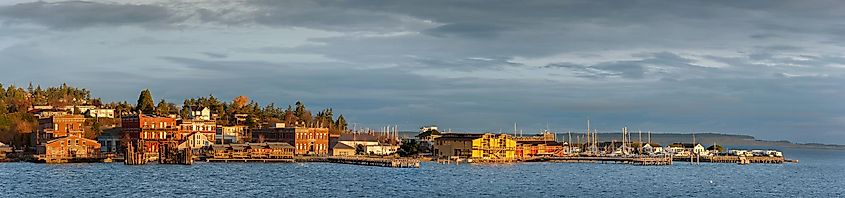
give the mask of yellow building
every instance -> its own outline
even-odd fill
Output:
[[[472,140],[472,160],[479,160],[483,162],[507,162],[515,160],[516,144],[514,137],[506,134],[485,134],[480,138]]]
[[[444,133],[443,136],[436,138],[433,153],[438,159],[471,159],[475,162],[506,162],[515,161],[516,143],[513,136],[505,134],[470,134]]]

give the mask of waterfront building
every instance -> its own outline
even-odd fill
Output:
[[[553,141],[527,141],[524,139],[521,141],[517,141],[516,152],[515,151],[516,158],[526,159],[543,156],[563,156],[567,153],[564,148],[564,143],[557,142]]]
[[[399,146],[395,145],[380,143],[381,144],[373,145],[369,145],[365,147],[365,151],[367,154],[374,155],[391,155],[395,153],[399,150]]]
[[[438,127],[433,125],[431,126],[425,126],[420,128],[420,132],[421,133],[416,136],[421,142],[432,142],[436,139],[440,137],[441,137],[441,133],[438,131]]]
[[[667,146],[667,151],[671,152],[674,156],[682,157],[686,157],[694,154],[697,155],[706,155],[710,154],[708,153],[703,145],[695,143],[674,143]]]
[[[123,144],[143,142],[143,144],[134,146],[140,151],[146,152],[145,159],[149,160],[153,160],[158,158],[159,149],[163,143],[180,140],[178,134],[179,129],[176,123],[176,119],[168,117],[161,117],[153,115],[136,114],[134,115],[125,116],[121,118],[122,133],[128,142],[123,142]]]
[[[211,138],[209,140],[208,136],[198,131],[196,131],[191,133],[184,137],[183,141],[176,147],[179,149],[185,149],[189,148],[194,149],[200,149],[207,148],[215,144],[214,143]]]
[[[516,142],[513,136],[506,134],[492,134],[488,133],[472,141],[472,159],[476,160],[498,162],[506,162],[515,161]]]
[[[13,152],[13,148],[1,142],[0,143],[0,162],[8,160],[7,156],[8,154]]]
[[[186,120],[177,120],[178,130],[179,128],[178,135],[178,139],[185,140],[186,136],[197,132],[208,137],[204,139],[212,140],[216,140],[217,127],[216,122],[212,120]]]
[[[482,134],[472,134],[450,133],[446,133],[435,139],[434,138],[434,143],[432,153],[436,158],[447,159],[467,159],[472,157],[473,140],[480,138],[484,135]]]
[[[329,135],[328,128],[287,127],[270,127],[257,129],[252,132],[252,140],[260,143],[265,142],[284,142],[290,144],[295,147],[297,155],[329,155]]]
[[[332,155],[335,156],[350,156],[358,154],[356,148],[346,144],[342,143],[338,143],[332,147]]]
[[[641,149],[644,155],[645,154],[659,154],[663,153],[663,148],[661,145],[654,143],[646,143],[642,145]]]
[[[359,145],[366,146],[375,145],[379,145],[379,138],[374,135],[362,133],[348,133],[346,134],[341,134],[338,140],[338,143],[340,143],[348,145],[353,147],[357,147]]]
[[[96,118],[115,118],[115,114],[114,109],[105,109],[96,108],[92,109],[86,110],[84,114],[89,117]]]
[[[491,161],[496,162],[515,161],[516,142],[512,136],[505,134],[491,134],[445,133],[440,137],[435,140],[433,153],[436,158],[447,159],[471,159],[475,161]]]
[[[266,143],[257,143],[235,144],[223,144],[213,145],[212,148],[214,159],[289,159],[293,160],[295,153],[295,148],[288,143],[280,142],[268,142]]]
[[[215,142],[230,143],[239,143],[244,142],[242,137],[245,137],[248,130],[247,126],[239,125],[234,126],[218,126],[215,137]]]
[[[63,115],[49,118],[39,119],[39,125],[36,134],[36,159],[48,162],[65,162],[83,159],[98,158],[100,151],[100,144],[94,140],[84,138],[84,124],[85,120],[84,116],[78,115]]]
[[[104,130],[102,134],[97,137],[97,140],[101,147],[100,153],[119,153],[121,146],[121,128],[112,128]]]

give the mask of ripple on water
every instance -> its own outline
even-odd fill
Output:
[[[843,197],[845,182],[845,155],[841,152],[819,151],[802,151],[810,153],[797,164],[756,164],[741,166],[730,164],[711,164],[691,165],[687,163],[677,163],[672,166],[636,166],[609,164],[532,163],[500,165],[444,165],[433,163],[424,163],[421,169],[399,169],[320,163],[264,164],[224,163],[197,163],[192,166],[165,165],[125,166],[119,163],[103,164],[67,164],[55,165],[24,163],[0,163],[0,197],[190,197],[194,196],[209,197],[249,196],[270,197],[286,196],[305,197],[329,196],[334,197],[416,197],[423,196],[446,197],[569,197],[573,196],[592,197],[684,197],[695,196],[718,197],[761,197],[784,196],[817,197]]]

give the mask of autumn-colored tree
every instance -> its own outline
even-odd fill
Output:
[[[250,99],[246,96],[241,95],[233,99],[233,104],[235,104],[235,107],[240,108],[242,108],[247,105],[250,101]]]

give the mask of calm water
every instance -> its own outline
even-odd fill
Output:
[[[126,166],[119,163],[103,164],[73,164],[55,165],[24,163],[0,163],[0,197],[218,197],[241,196],[280,197],[413,197],[424,196],[447,197],[503,197],[508,196],[531,197],[596,197],[600,196],[621,197],[650,196],[659,197],[771,197],[775,196],[804,197],[845,197],[845,151],[787,150],[787,158],[802,160],[797,164],[758,164],[743,166],[731,164],[712,164],[690,165],[686,163],[656,167],[603,164],[545,163],[526,163],[514,165],[445,165],[426,163],[419,169],[401,169],[318,163],[277,164],[199,163],[192,166],[168,165]]]

